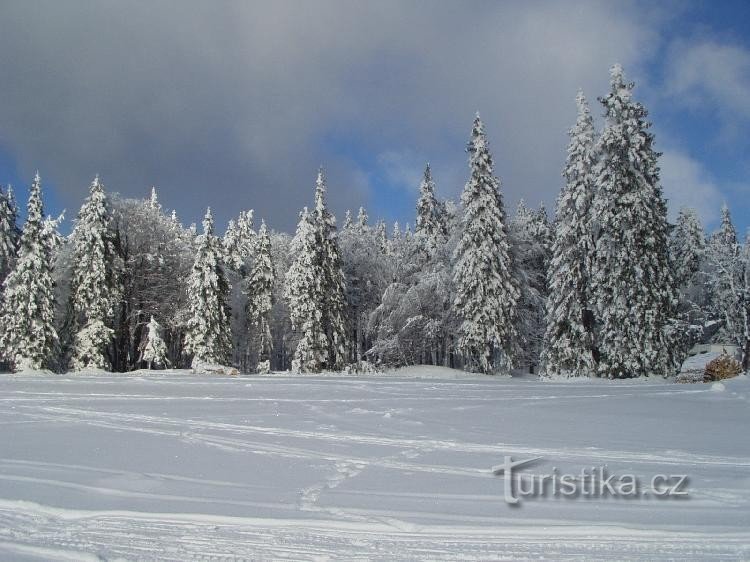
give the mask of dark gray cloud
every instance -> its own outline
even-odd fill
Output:
[[[443,194],[456,195],[465,180],[464,146],[475,110],[482,111],[508,199],[550,200],[558,190],[567,130],[575,118],[574,95],[581,86],[592,100],[607,89],[608,66],[620,61],[635,79],[658,44],[654,18],[643,18],[643,6],[594,2],[338,2],[48,1],[19,1],[0,4],[0,144],[12,152],[26,177],[38,168],[55,183],[65,206],[76,210],[94,173],[101,173],[108,188],[129,195],[146,195],[151,185],[158,186],[162,202],[191,223],[209,203],[223,221],[244,208],[253,208],[278,228],[292,229],[298,208],[309,203],[318,163],[327,166],[331,197],[336,210],[370,204],[380,196],[370,170],[358,156],[365,152],[385,167],[388,179],[413,189],[415,171],[429,158]],[[348,151],[329,139],[350,139],[356,146]]]

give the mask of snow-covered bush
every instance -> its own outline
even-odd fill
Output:
[[[374,374],[380,372],[377,366],[367,361],[362,360],[364,361],[360,361],[346,365],[343,372],[347,374]]]
[[[204,361],[198,358],[194,358],[191,364],[191,369],[194,374],[211,374],[225,376],[238,376],[240,372],[236,368],[229,366]]]
[[[148,327],[147,338],[142,348],[141,360],[147,364],[147,368],[158,367],[169,365],[169,361],[167,357],[167,348],[161,336],[161,327],[152,315]]]

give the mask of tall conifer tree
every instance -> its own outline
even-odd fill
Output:
[[[611,70],[611,92],[601,100],[605,109],[606,125],[598,143],[599,160],[596,167],[597,192],[594,199],[593,211],[594,231],[597,235],[595,258],[593,264],[593,290],[597,305],[598,325],[597,349],[599,353],[598,374],[603,377],[622,378],[668,373],[672,369],[667,330],[674,313],[676,299],[668,256],[668,227],[665,202],[659,182],[658,154],[653,148],[653,137],[645,108],[632,99],[633,84],[625,82],[622,68],[617,64]]]
[[[471,139],[468,146],[471,175],[465,186],[461,199],[464,209],[461,238],[455,251],[454,281],[456,294],[454,305],[456,314],[460,322],[458,348],[467,361],[467,367],[472,370],[487,373],[499,371],[508,373],[512,366],[511,351],[519,292],[512,275],[507,230],[499,180],[494,176],[492,159],[482,122],[478,114],[474,121]]]
[[[90,187],[90,194],[81,207],[73,234],[73,268],[71,284],[71,308],[74,316],[73,320],[76,331],[72,364],[73,370],[82,370],[90,368],[106,369],[110,367],[107,349],[114,333],[110,326],[112,313],[112,297],[114,290],[113,267],[113,250],[109,231],[110,217],[103,185],[97,175]]]
[[[430,165],[427,164],[419,187],[420,193],[416,209],[416,216],[415,233],[420,243],[430,255],[434,254],[438,247],[445,242],[447,235],[447,229],[445,208],[435,196],[435,185],[432,177]]]
[[[5,192],[0,187],[0,286],[10,272],[15,262],[19,236],[18,228],[16,223],[17,219],[17,210],[11,189],[10,185]]]
[[[220,240],[215,236],[213,218],[209,207],[203,221],[203,234],[199,237],[197,252],[188,282],[190,317],[188,321],[185,347],[187,352],[193,355],[193,366],[198,368],[202,364],[212,364],[225,365],[230,361],[232,344],[230,329],[231,312],[228,303],[229,288],[222,262],[223,250]]]
[[[245,284],[245,291],[248,297],[247,307],[249,320],[255,327],[257,336],[259,356],[258,367],[259,372],[269,372],[272,347],[272,340],[270,328],[270,316],[273,305],[273,292],[275,280],[275,274],[271,252],[271,242],[265,222],[262,221],[257,237],[252,270]]]
[[[54,322],[55,301],[52,268],[53,257],[52,252],[51,233],[45,223],[41,192],[41,180],[37,172],[31,187],[27,209],[27,216],[21,236],[17,260],[14,268],[5,280],[0,325],[0,350],[4,358],[11,363],[16,371],[38,370],[48,366],[57,337]]]
[[[323,324],[324,278],[314,220],[305,207],[300,215],[300,220],[291,247],[294,262],[286,274],[284,296],[289,305],[292,327],[300,336],[295,352],[292,367],[296,372],[320,372],[328,359],[328,342]]]
[[[345,315],[346,311],[345,282],[341,264],[341,259],[335,218],[327,208],[326,197],[326,182],[324,172],[321,167],[316,181],[315,206],[313,214],[319,255],[318,259],[322,269],[323,302],[322,307],[323,317],[322,322],[328,341],[328,353],[327,368],[334,370],[342,368],[346,358],[347,349]],[[360,212],[360,221],[364,213]]]
[[[594,305],[591,290],[591,262],[594,246],[591,218],[592,205],[595,188],[594,167],[596,163],[595,136],[592,116],[583,93],[577,95],[578,115],[576,125],[570,130],[567,162],[563,172],[565,185],[557,201],[554,244],[548,277],[549,295],[547,306],[547,325],[543,357],[544,369],[550,375],[591,376],[595,374],[593,316]]]

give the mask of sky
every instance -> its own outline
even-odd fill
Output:
[[[37,169],[41,173],[47,211],[55,215],[65,209],[69,226],[97,173],[108,190],[130,197],[147,197],[153,184],[165,209],[175,209],[183,223],[199,222],[209,204],[221,228],[242,210],[251,208],[277,230],[293,231],[301,206],[311,205],[318,166],[326,167],[330,204],[341,222],[345,210],[365,206],[371,220],[412,222],[421,173],[429,160],[440,196],[457,199],[468,175],[466,147],[474,114],[482,113],[506,204],[512,210],[520,199],[552,209],[561,185],[568,131],[576,119],[576,91],[583,89],[601,126],[601,106],[595,99],[607,93],[610,67],[619,62],[635,85],[635,97],[648,108],[661,157],[662,181],[673,218],[682,205],[695,207],[708,230],[715,228],[722,203],[727,202],[741,234],[750,224],[750,2],[726,0],[708,2],[466,1],[192,1],[6,0],[0,4],[0,184],[12,184],[22,200]]]

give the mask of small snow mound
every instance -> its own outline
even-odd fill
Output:
[[[720,382],[714,382],[711,386],[711,391],[716,392],[723,392],[727,389],[726,388],[724,384]]]
[[[346,374],[375,374],[380,372],[377,366],[367,361],[360,361],[346,365],[343,372]]]
[[[592,377],[582,376],[578,376],[572,373],[565,372],[561,373],[554,373],[556,374],[543,373],[538,376],[539,380],[547,382],[560,382],[579,383],[583,382],[588,383],[592,382]]]
[[[441,366],[423,365],[413,365],[399,368],[387,371],[384,374],[388,376],[397,376],[403,378],[426,379],[438,379],[491,378],[510,378],[497,375],[493,377],[487,375],[467,372],[462,370]]]
[[[700,383],[704,382],[704,375],[702,371],[686,371],[678,374],[675,378],[675,382],[680,383]]]
[[[210,374],[230,376],[237,376],[240,372],[235,368],[222,365],[209,363],[194,359],[191,365],[192,372],[195,374]]]
[[[85,368],[71,371],[67,374],[76,375],[87,375],[85,376],[92,375],[111,375],[112,371],[100,368],[90,367],[92,368]]]
[[[12,373],[16,375],[27,376],[48,375],[52,375],[56,374],[52,371],[47,369],[39,369],[23,368]]]

